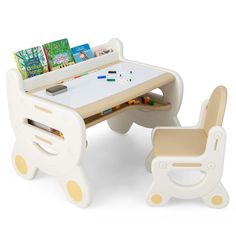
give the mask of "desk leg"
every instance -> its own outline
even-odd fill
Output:
[[[176,74],[176,79],[175,81],[165,85],[161,87],[160,88],[163,94],[163,103],[167,102],[171,104],[171,108],[170,109],[165,111],[165,110],[148,111],[138,110],[133,111],[133,116],[134,122],[142,126],[149,128],[154,128],[158,126],[180,126],[180,123],[177,117],[182,101],[183,93],[183,84],[181,78],[179,78]]]
[[[125,112],[118,115],[108,120],[107,121],[110,128],[114,131],[119,133],[124,134],[128,132],[133,123],[132,111],[125,111]]]
[[[131,127],[133,123],[136,123],[141,126],[148,128],[154,128],[158,126],[180,126],[180,123],[177,117],[177,115],[169,111],[150,111],[134,110],[130,110],[132,111],[127,111],[116,116],[111,118],[112,119],[107,120],[109,127],[114,131],[123,134],[127,133]]]
[[[34,147],[31,142],[27,142],[27,140],[21,139],[22,140],[17,139],[12,154],[12,162],[17,174],[26,179],[33,179],[39,169],[44,172],[51,176],[56,177],[60,183],[68,199],[74,204],[82,208],[87,207],[91,202],[92,196],[88,181],[84,173],[83,167],[79,164],[75,165],[72,169],[68,169],[66,174],[64,170],[64,166],[59,165],[55,160],[55,165],[52,167],[55,173],[53,173],[47,168],[43,167],[48,167],[46,163],[42,161],[52,157],[45,153],[40,151],[40,149]],[[40,168],[35,166],[35,157],[42,160]],[[66,162],[71,154],[67,152],[64,158]],[[54,158],[62,159],[61,153]],[[63,175],[59,174],[63,172]]]
[[[76,205],[80,207],[85,208],[91,203],[91,193],[87,179],[85,176],[84,172],[82,167],[78,165],[66,175],[64,176],[58,177],[58,179],[69,201]]]
[[[21,140],[17,140],[14,146],[12,154],[12,163],[18,175],[19,175],[24,178],[29,180],[34,178],[35,177],[38,170],[38,168],[37,167],[33,165],[32,161],[30,159],[28,149],[25,149],[24,146],[26,146],[19,141]],[[23,140],[22,140],[23,142],[25,141]]]
[[[148,128],[154,128],[160,126],[180,126],[180,123],[177,117],[177,115],[170,111],[148,111],[138,110],[134,110],[132,111],[133,117],[133,122],[134,122],[139,125]]]
[[[154,128],[158,126],[180,126],[180,123],[177,117],[182,101],[183,93],[183,84],[181,78],[176,74],[176,80],[159,88],[163,91],[163,103],[167,102],[171,104],[171,108],[166,111],[158,110],[154,111],[140,110],[134,110],[126,111],[108,120],[108,124],[111,129],[119,133],[124,133],[128,132],[132,124],[135,123],[141,126],[148,128]]]

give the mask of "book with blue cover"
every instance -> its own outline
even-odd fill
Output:
[[[85,44],[78,46],[74,47],[71,49],[72,51],[73,56],[76,63],[77,63],[88,60],[89,59],[94,57],[92,50],[90,48],[89,44]]]
[[[26,79],[43,73],[48,72],[48,66],[46,61],[42,50],[40,46],[36,46],[38,47],[35,47],[19,51],[15,52],[14,51],[14,56],[17,66],[17,67],[21,74],[23,79]]]

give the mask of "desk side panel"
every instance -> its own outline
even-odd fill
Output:
[[[32,96],[24,92],[19,72],[16,70],[10,70],[7,74],[7,87],[9,111],[12,125],[16,138],[16,144],[13,153],[18,153],[15,149],[20,148],[21,152],[25,154],[30,162],[34,164],[34,166],[51,175],[57,176],[65,174],[76,165],[80,163],[84,155],[86,147],[86,129],[84,121],[80,115],[72,109],[67,108],[43,99]],[[27,123],[27,119],[29,119],[40,123],[44,125],[60,131],[64,134],[64,140],[51,133],[31,126]],[[51,155],[35,144],[43,145],[49,148],[55,149],[56,155]]]

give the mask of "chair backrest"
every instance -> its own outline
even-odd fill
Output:
[[[215,88],[210,97],[207,109],[207,113],[205,118],[204,129],[206,133],[207,135],[209,131],[213,126],[221,126],[223,121],[224,115],[227,99],[227,89],[223,86],[219,86]]]

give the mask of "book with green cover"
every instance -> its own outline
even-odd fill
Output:
[[[60,40],[44,44],[43,47],[46,58],[48,62],[49,68],[49,70],[54,70],[65,67],[70,65],[75,64],[73,56],[70,48],[69,43],[67,39],[62,39]]]
[[[18,69],[22,75],[22,78],[25,79],[41,74],[48,72],[48,66],[46,60],[45,60],[43,52],[40,46],[36,46],[38,47],[35,47],[19,51],[15,52],[14,51],[14,56],[17,66]]]

